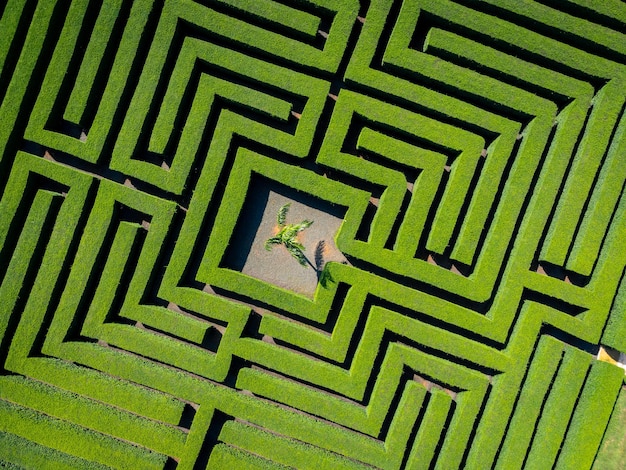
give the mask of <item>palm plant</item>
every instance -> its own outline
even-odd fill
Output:
[[[283,245],[294,258],[298,261],[300,265],[305,266],[310,263],[304,254],[305,247],[297,241],[297,235],[311,225],[314,222],[306,219],[298,224],[286,224],[286,217],[291,203],[287,203],[280,208],[277,214],[277,220],[279,231],[276,235],[265,241],[265,250],[271,251],[274,245]]]

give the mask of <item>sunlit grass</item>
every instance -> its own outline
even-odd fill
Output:
[[[626,466],[626,385],[621,391],[606,432],[603,441],[592,469],[595,470],[623,470]]]

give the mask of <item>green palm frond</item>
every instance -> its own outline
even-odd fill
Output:
[[[278,245],[282,243],[282,239],[280,237],[276,236],[266,240],[265,245],[265,249],[270,252],[273,246],[274,245]]]
[[[314,221],[305,220],[297,224],[286,224],[286,217],[291,203],[286,203],[277,211],[277,222],[280,229],[276,235],[266,240],[265,245],[266,250],[271,251],[274,245],[284,245],[288,251],[302,266],[306,266],[308,261],[304,253],[305,247],[297,241],[297,235],[304,230],[312,225]]]
[[[296,238],[298,232],[296,227],[295,226],[290,224],[283,227],[277,236],[280,236],[282,240],[286,242],[290,240],[292,240]]]
[[[288,249],[291,248],[303,251],[305,250],[305,247],[294,239],[290,239],[285,241],[285,245]]]
[[[305,220],[299,224],[295,224],[294,227],[297,232],[300,232],[312,225],[313,221]]]
[[[286,203],[278,210],[277,217],[277,222],[280,227],[281,227],[285,226],[286,216],[289,210],[290,204],[291,203]]]
[[[305,266],[307,265],[307,260],[302,250],[297,246],[291,245],[286,246],[286,247],[290,254],[298,261],[300,265]]]

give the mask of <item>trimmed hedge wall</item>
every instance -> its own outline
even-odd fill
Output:
[[[598,359],[600,347],[625,354],[626,182],[626,8],[620,0],[554,2],[406,0],[188,1],[10,0],[0,7],[0,266],[0,465],[12,468],[436,468],[591,468],[624,381],[623,369]],[[309,296],[288,281],[274,281],[227,262],[231,254],[252,261],[271,235],[270,198],[276,195],[338,220],[308,257],[310,267],[271,261],[263,269],[312,279]]]

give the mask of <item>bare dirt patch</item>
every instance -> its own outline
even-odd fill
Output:
[[[313,298],[324,265],[329,262],[348,262],[335,243],[334,239],[342,224],[345,208],[263,178],[258,178],[251,186],[228,249],[222,262],[223,266],[277,286]],[[277,245],[270,252],[264,248],[266,240],[278,233],[277,212],[285,203],[290,203],[289,211],[286,219],[286,223],[298,223],[304,220],[312,220],[313,224],[298,234],[298,240],[305,248],[304,253],[308,261],[308,266],[301,266],[283,246]]]

